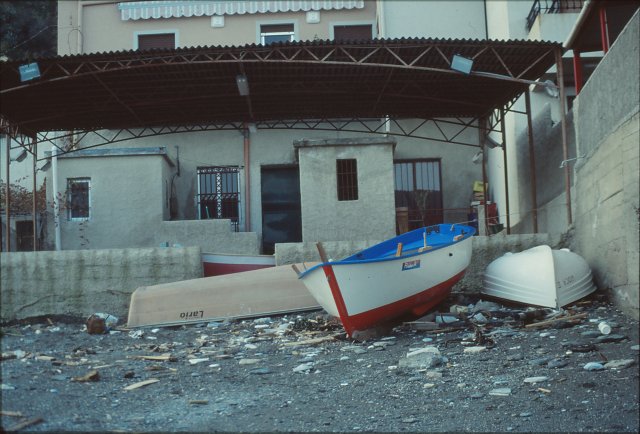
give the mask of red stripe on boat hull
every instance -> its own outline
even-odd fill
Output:
[[[424,313],[433,308],[449,296],[452,286],[456,283],[463,277],[465,270],[459,273],[446,281],[407,298],[364,312],[352,316],[340,314],[340,318],[347,333],[350,337],[356,330],[365,330],[374,326],[384,321],[392,319],[408,312],[412,312],[417,315]]]
[[[249,271],[260,269],[273,267],[273,265],[249,264],[237,264],[217,263],[203,262],[203,271],[204,277],[208,277],[227,274]]]

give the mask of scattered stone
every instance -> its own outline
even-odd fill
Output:
[[[601,334],[599,331],[591,330],[587,330],[589,331],[582,332],[581,335],[582,336],[590,338],[596,338],[601,336]]]
[[[472,318],[474,321],[480,324],[486,324],[488,321],[486,317],[480,312],[477,312]]]
[[[547,364],[553,358],[549,357],[541,357],[543,358],[538,358],[530,360],[529,363],[531,365],[538,366],[542,366]]]
[[[640,351],[640,345],[633,345],[632,347],[631,345],[631,350],[634,351]]]
[[[429,368],[437,366],[443,363],[443,359],[440,354],[440,352],[435,346],[430,346],[423,348],[407,353],[406,357],[399,360],[398,366],[405,368]]]
[[[507,361],[519,361],[524,359],[524,356],[521,354],[515,354],[507,356]]]
[[[497,389],[492,389],[489,393],[489,395],[494,396],[507,396],[511,395],[511,389],[509,388],[495,388]]]
[[[250,365],[259,363],[262,360],[260,359],[240,359],[239,361],[239,365]]]
[[[410,418],[406,418],[402,419],[402,423],[406,423],[409,424],[414,423],[418,421],[418,419],[411,417]]]
[[[425,375],[426,375],[427,378],[432,379],[440,379],[444,376],[443,375],[441,372],[435,371],[427,371]]]
[[[2,383],[0,387],[1,390],[15,390],[16,388],[15,386],[8,384],[6,384]]]
[[[528,377],[524,379],[524,382],[526,383],[535,384],[533,383],[545,382],[549,380],[549,377],[545,376],[536,376],[534,377]]]
[[[268,368],[254,368],[249,371],[250,374],[259,375],[266,375],[271,373],[272,371]]]
[[[532,416],[532,413],[530,412],[523,412],[519,414],[519,417],[528,417]]]
[[[313,368],[314,364],[313,362],[309,362],[307,363],[303,363],[293,368],[293,372],[300,373],[307,373]]]
[[[612,360],[608,362],[604,365],[604,368],[609,369],[624,369],[631,366],[635,364],[635,361],[632,359],[622,359],[620,360]]]
[[[192,359],[188,359],[188,362],[192,365],[198,364],[204,362],[209,361],[209,358],[196,358]]]
[[[452,305],[450,308],[450,313],[458,314],[461,313],[467,313],[469,310],[470,309],[466,306],[456,305]]]
[[[486,350],[486,347],[484,346],[472,346],[464,349],[463,353],[472,353],[470,354],[478,353],[482,352]]]
[[[602,363],[594,362],[590,362],[586,364],[585,364],[583,368],[584,370],[591,371],[596,371],[605,370],[604,365],[600,364]]]
[[[582,344],[576,344],[572,345],[569,347],[570,351],[575,352],[583,353],[595,351],[597,350],[597,347],[593,344],[589,343],[586,343]]]
[[[82,376],[72,378],[72,381],[79,382],[92,382],[99,381],[100,377],[100,376],[97,370],[93,370]]]
[[[470,395],[470,398],[475,399],[479,399],[485,396],[484,395],[484,394],[480,392],[475,392]]]
[[[423,386],[423,388],[432,388],[436,386],[434,383],[425,383]]]
[[[623,340],[627,339],[627,336],[616,334],[611,334],[607,335],[602,335],[596,338],[595,340],[600,343],[619,342]]]
[[[500,310],[501,306],[498,304],[494,302],[479,300],[471,309],[471,313],[476,313],[482,311],[493,311]]]
[[[569,360],[556,358],[551,360],[547,363],[547,368],[558,369],[566,366],[569,364]]]

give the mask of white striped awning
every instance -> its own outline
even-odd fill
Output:
[[[266,13],[289,12],[352,9],[364,9],[364,0],[326,0],[252,1],[198,1],[190,0],[182,1],[154,0],[147,1],[120,2],[118,6],[122,20],[134,20],[204,16]]]

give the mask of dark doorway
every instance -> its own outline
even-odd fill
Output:
[[[16,228],[17,246],[17,251],[33,251],[33,221],[29,220],[27,221],[15,221]]]
[[[396,207],[408,207],[408,230],[416,229],[421,227],[443,223],[443,205],[440,163],[440,159],[420,159],[416,160],[394,160],[395,188],[395,199]]]
[[[275,243],[294,242],[302,242],[302,234],[299,173],[298,166],[278,166],[274,167],[261,167],[262,229],[262,249],[264,254],[274,254]]]

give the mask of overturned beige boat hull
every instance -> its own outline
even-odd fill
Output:
[[[128,327],[155,326],[162,326],[228,319],[265,316],[299,311],[321,309],[289,264],[270,268],[143,287],[136,289],[131,297],[128,319]],[[297,264],[298,268],[302,269],[302,264]]]

